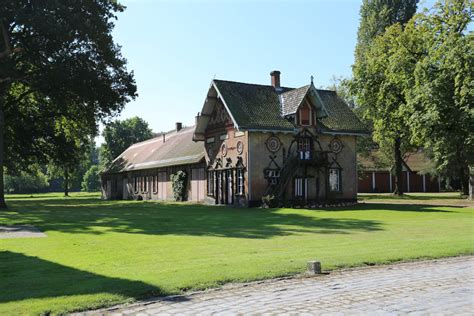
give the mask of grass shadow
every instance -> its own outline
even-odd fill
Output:
[[[28,299],[52,298],[63,296],[104,293],[117,294],[123,297],[138,299],[154,295],[161,295],[162,291],[158,288],[144,282],[108,277],[76,269],[51,262],[35,257],[28,256],[18,253],[3,250],[0,254],[0,276],[2,291],[0,291],[0,303],[4,303]]]
[[[400,203],[394,204],[379,202],[363,203],[363,202],[353,206],[353,209],[357,210],[370,211],[388,211],[407,212],[430,213],[457,213],[457,211],[451,210],[441,209],[442,206],[438,205],[420,204],[404,204]],[[454,208],[464,208],[461,206],[448,206]]]
[[[382,229],[379,222],[372,220],[349,218],[334,218],[320,217],[300,212],[281,212],[277,209],[241,209],[192,204],[125,201],[104,201],[96,199],[75,199],[65,200],[37,200],[33,201],[21,200],[10,202],[11,208],[9,212],[0,213],[0,223],[7,220],[9,225],[20,225],[24,224],[33,225],[44,231],[58,231],[70,233],[81,233],[100,234],[108,232],[132,233],[162,235],[187,235],[244,238],[268,238],[300,233],[337,234],[347,234],[353,231],[377,231]]]

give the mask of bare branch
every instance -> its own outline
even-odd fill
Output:
[[[3,83],[12,81],[12,78],[11,77],[7,77],[5,78],[1,78],[0,80],[0,84]]]

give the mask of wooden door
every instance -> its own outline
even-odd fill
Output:
[[[167,173],[165,172],[159,172],[158,175],[158,199],[162,200],[166,200],[167,198]]]
[[[194,201],[202,201],[204,200],[205,188],[205,172],[204,168],[194,168],[196,169],[192,169],[191,176],[191,200]]]

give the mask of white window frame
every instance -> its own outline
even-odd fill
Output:
[[[331,192],[341,192],[341,184],[342,180],[341,173],[341,169],[339,168],[330,168],[329,171],[328,178],[329,188]],[[335,179],[336,182],[334,186],[333,187],[332,179]]]
[[[240,168],[239,168],[237,169],[236,169],[237,187],[237,195],[241,195],[240,196],[244,195],[244,170]]]
[[[207,195],[212,197],[216,194],[214,194],[215,180],[215,171],[213,170],[208,170],[207,173]]]
[[[295,177],[294,184],[294,196],[298,198],[302,198],[307,199],[308,189],[308,178],[300,177]]]

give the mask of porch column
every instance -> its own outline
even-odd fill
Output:
[[[407,192],[410,192],[410,176],[409,178],[410,172],[408,171],[406,171],[407,179]]]
[[[423,181],[423,192],[426,192],[426,176],[424,173],[422,177]]]
[[[376,183],[375,176],[375,172],[372,172],[372,192],[375,192]]]
[[[389,188],[391,194],[393,192],[392,175],[390,171],[389,174]]]

